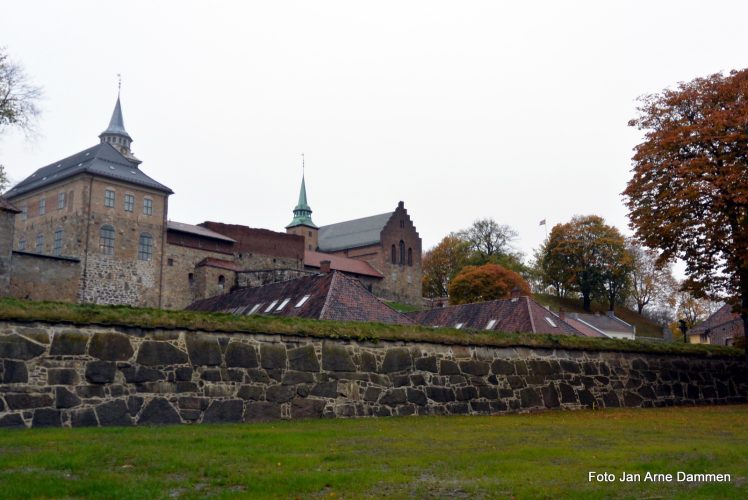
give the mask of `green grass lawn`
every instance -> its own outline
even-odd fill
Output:
[[[265,496],[276,497],[416,497],[621,498],[748,498],[748,405],[739,406],[562,412],[488,417],[409,417],[349,420],[316,420],[254,424],[125,428],[0,430],[0,497],[114,497],[129,498]],[[731,473],[731,483],[588,483],[588,472],[675,473],[680,470],[692,473]]]

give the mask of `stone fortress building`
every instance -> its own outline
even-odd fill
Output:
[[[384,299],[420,305],[421,297],[421,240],[402,202],[392,212],[319,227],[313,224],[307,199],[304,175],[294,217],[284,233],[211,221],[193,225],[168,220],[168,200],[174,191],[147,175],[131,149],[132,139],[125,128],[119,95],[108,127],[99,136],[99,144],[41,168],[9,190],[0,204],[0,294],[32,299],[183,309],[194,301],[230,292],[237,287],[256,286],[335,269],[360,280],[369,291]]]

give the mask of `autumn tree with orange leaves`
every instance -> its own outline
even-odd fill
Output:
[[[514,288],[518,287],[522,295],[531,296],[529,284],[517,273],[497,264],[488,263],[481,266],[465,266],[451,281],[449,285],[449,294],[450,304],[461,304],[509,298]]]
[[[633,159],[633,176],[624,192],[632,228],[640,240],[649,247],[661,249],[661,262],[677,257],[686,262],[685,288],[697,295],[730,300],[739,307],[743,319],[744,333],[748,335],[748,69],[696,79],[641,98],[637,117],[628,124],[645,132],[644,141],[636,147]]]

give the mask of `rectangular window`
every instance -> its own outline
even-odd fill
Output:
[[[278,302],[278,300],[276,300],[272,302],[271,303],[265,310],[266,313],[270,312],[275,306]]]
[[[287,298],[285,299],[284,299],[278,307],[277,306],[276,312],[280,311],[289,303],[290,299],[291,298]]]
[[[25,251],[26,249],[26,242],[25,238],[21,238],[19,241],[18,246],[18,250],[21,251]]]
[[[257,310],[262,306],[262,302],[258,304],[254,305],[250,311],[249,311],[248,315],[251,315],[257,312]]]
[[[490,330],[496,325],[497,321],[496,319],[492,319],[487,323],[486,330]]]
[[[27,220],[28,212],[28,207],[26,206],[22,206],[21,209],[21,220]]]
[[[108,190],[105,190],[104,202],[104,206],[106,207],[113,208],[115,205],[115,191],[106,189]]]
[[[45,215],[46,211],[46,198],[41,198],[39,201],[39,215]]]
[[[153,213],[153,200],[149,198],[144,198],[143,205],[143,211],[144,215],[152,215]]]
[[[305,295],[299,300],[295,306],[295,308],[298,308],[302,306],[310,297],[310,295]]]
[[[108,225],[102,227],[100,231],[100,250],[102,254],[107,255],[114,255],[114,244],[115,232],[113,227]]]
[[[40,233],[36,236],[36,244],[35,249],[36,253],[43,253],[44,249],[44,235]]]
[[[141,234],[139,241],[138,258],[142,261],[150,261],[152,257],[153,240],[151,235],[147,234]]]
[[[58,194],[58,198],[57,209],[59,210],[65,208],[65,200],[66,202],[65,196],[66,196],[65,192],[59,192]]]
[[[60,256],[62,252],[63,229],[57,229],[54,234],[54,240],[53,255]]]
[[[125,194],[124,199],[124,210],[128,212],[133,212],[134,209],[135,199],[134,195],[130,194]]]

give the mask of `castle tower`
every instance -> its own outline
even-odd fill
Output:
[[[316,251],[318,244],[318,228],[313,222],[311,216],[312,210],[308,204],[307,199],[304,174],[302,174],[302,180],[298,202],[293,211],[294,217],[290,224],[286,226],[287,233],[300,235],[305,238],[305,250]]]
[[[124,156],[133,161],[141,163],[132,153],[130,149],[132,139],[125,129],[121,107],[119,91],[117,100],[108,126],[106,130],[102,132],[99,136],[101,143],[109,143]]]

